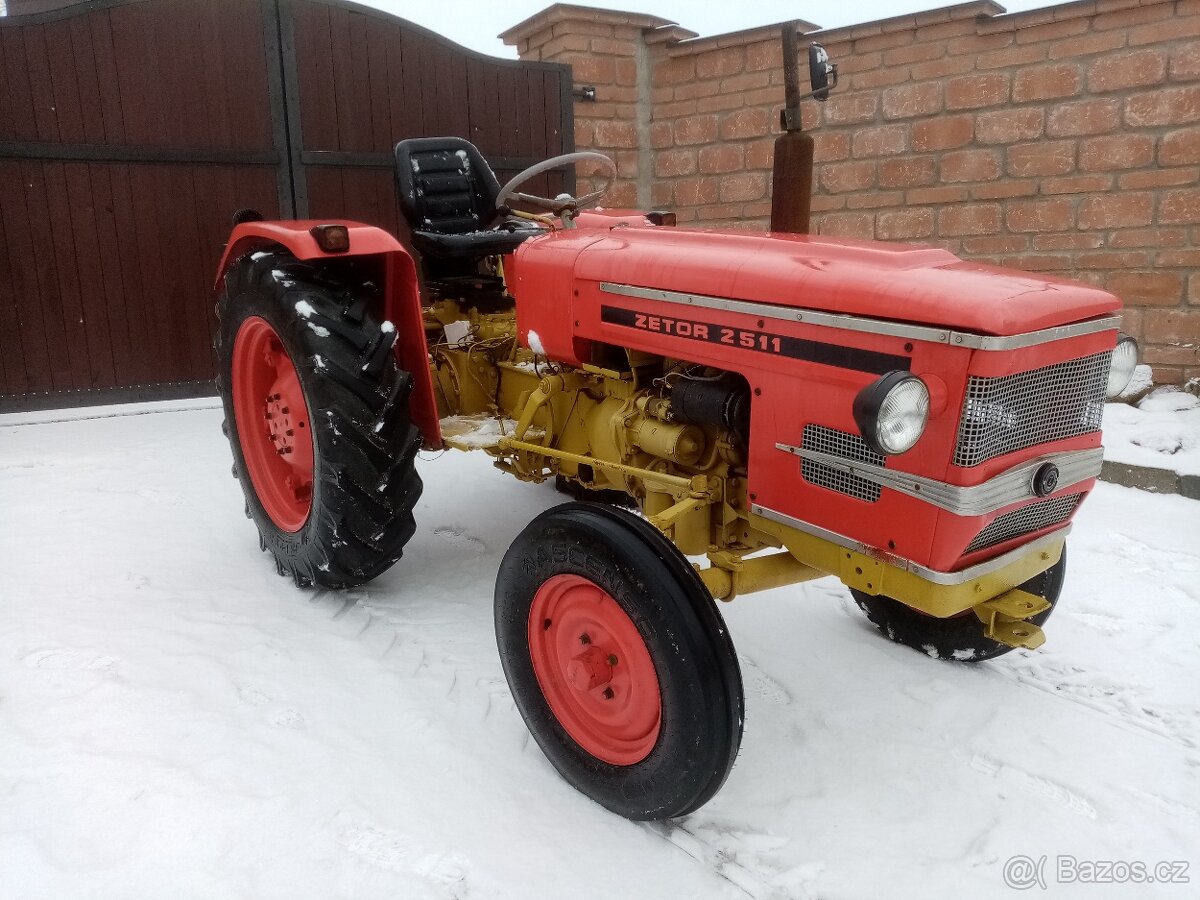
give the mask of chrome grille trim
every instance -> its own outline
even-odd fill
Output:
[[[960,418],[953,463],[961,467],[973,467],[987,460],[1015,451],[1100,430],[1111,351],[1104,352],[1011,375],[995,377],[970,376]]]
[[[856,316],[785,307],[764,303],[731,299],[607,282],[600,282],[600,290],[606,293],[740,313],[777,320],[800,322],[809,325],[904,338],[986,351],[1002,351],[1018,349],[1119,328],[1121,316],[1107,316],[1082,322],[1008,336],[993,336]]]
[[[840,457],[807,448],[778,443],[775,448],[801,457],[802,465],[809,463],[841,472],[844,477],[853,477],[895,490],[961,516],[983,515],[1019,502],[1036,498],[1032,478],[1044,464],[1053,463],[1060,473],[1055,490],[1062,490],[1099,475],[1103,464],[1103,448],[1048,454],[1019,464],[978,485],[960,486],[921,476],[890,470],[867,462],[851,463]]]
[[[976,536],[964,551],[964,556],[1065,521],[1072,515],[1083,498],[1083,493],[1057,497],[1028,505],[999,516]]]
[[[803,478],[812,484],[868,502],[877,502],[882,494],[879,483],[857,476],[853,467],[841,464],[831,465],[825,459],[832,459],[841,463],[847,460],[883,467],[884,458],[870,449],[859,435],[841,431],[808,422],[802,430],[802,447],[813,455],[801,457],[801,473]]]

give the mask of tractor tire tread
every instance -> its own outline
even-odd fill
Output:
[[[227,272],[218,305],[219,326],[214,342],[221,373],[218,380],[225,407],[225,427],[248,506],[260,533],[260,546],[271,551],[278,569],[300,585],[313,584],[331,588],[355,587],[379,575],[402,556],[403,548],[417,528],[412,513],[424,487],[414,464],[422,439],[410,416],[407,400],[412,378],[398,367],[392,349],[396,337],[371,315],[370,291],[341,283],[331,274],[280,251],[249,254],[236,261]],[[252,314],[264,317],[276,329],[293,359],[309,406],[309,419],[317,454],[312,513],[296,535],[278,530],[260,504],[241,458],[230,390],[232,347],[240,322]]]

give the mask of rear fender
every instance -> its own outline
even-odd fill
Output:
[[[282,246],[298,259],[313,262],[371,258],[377,261],[384,308],[379,311],[382,319],[394,323],[398,335],[395,350],[399,366],[410,374],[413,380],[410,404],[413,420],[421,432],[424,446],[429,449],[441,448],[442,441],[428,358],[416,268],[410,254],[392,235],[377,227],[344,220],[250,221],[237,225],[231,234],[216,276],[215,289],[220,290],[227,269],[239,258],[250,252]],[[347,252],[327,253],[319,247],[311,231],[315,225],[345,224],[350,234],[350,248]]]

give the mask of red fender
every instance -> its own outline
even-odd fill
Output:
[[[247,253],[272,246],[283,246],[299,260],[340,259],[351,257],[378,257],[384,300],[383,318],[395,324],[398,337],[395,349],[399,366],[411,374],[413,381],[410,405],[413,420],[421,432],[424,446],[429,450],[442,447],[439,420],[429,365],[416,268],[411,255],[392,235],[377,227],[344,220],[250,221],[236,226],[231,234],[217,272],[215,288],[220,291],[226,270],[234,261]],[[311,232],[314,225],[345,224],[350,234],[350,250],[340,253],[327,253],[319,247]]]

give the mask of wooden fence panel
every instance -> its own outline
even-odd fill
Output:
[[[273,125],[270,59],[278,64],[273,0],[102,0],[52,12],[0,19],[0,97],[0,225],[5,239],[0,251],[0,408],[9,409],[210,393],[213,375],[211,278],[235,208],[253,205],[275,215],[291,203],[285,132]]]
[[[212,278],[235,210],[252,206],[268,217],[346,217],[379,225],[405,238],[395,195],[392,148],[400,138],[446,134],[465,136],[478,145],[503,180],[536,161],[574,149],[570,70],[565,66],[492,59],[466,50],[401,19],[337,0],[94,0],[56,11],[0,19],[0,411],[212,393]],[[531,187],[555,193],[573,186],[573,176],[551,175]]]
[[[344,215],[404,233],[398,220],[394,191],[392,149],[397,141],[411,137],[451,135],[470,139],[494,168],[502,182],[533,163],[574,149],[570,67],[554,64],[499,60],[473,53],[419,27],[371,9],[321,0],[294,0],[281,7],[284,78],[289,90],[289,125],[298,215],[325,217]],[[573,187],[573,174],[555,173],[532,182],[531,189],[558,192]]]

